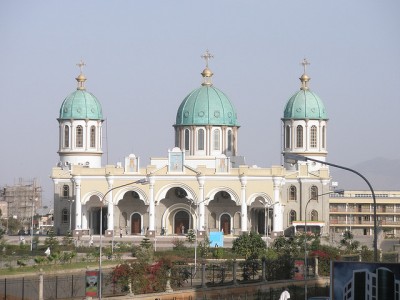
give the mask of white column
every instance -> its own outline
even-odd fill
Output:
[[[154,185],[155,181],[154,177],[149,177],[150,186],[149,187],[149,227],[149,231],[154,231],[155,229],[155,209],[154,190]]]
[[[107,218],[107,231],[114,230],[114,214],[113,195],[113,191],[110,191],[112,188],[113,188],[113,186],[114,180],[110,178],[107,178],[108,186],[108,191],[109,191],[111,192],[108,193],[106,202],[107,202],[108,211]],[[104,202],[103,206],[105,204]]]
[[[281,195],[280,190],[283,181],[282,178],[274,178],[273,181],[274,187],[273,185],[274,193],[274,203],[279,202],[273,206],[273,214],[274,218],[273,219],[273,224],[274,232],[283,232],[283,207],[281,203],[282,203],[280,195]]]
[[[198,214],[197,219],[198,217],[196,229],[199,231],[204,231],[205,229],[205,206],[204,189],[205,177],[203,176],[198,176],[199,190],[199,197],[198,201],[201,203],[197,204],[198,206]]]
[[[83,205],[82,208],[82,229],[88,229],[88,213],[86,205]]]
[[[75,198],[76,196],[75,205],[75,209],[76,213],[75,220],[75,229],[82,229],[82,217],[81,213],[82,209],[81,198],[81,182],[80,178],[75,177],[73,178],[75,185]]]
[[[247,210],[246,195],[246,191],[247,177],[243,176],[242,175],[240,179],[241,183],[241,230],[242,232],[246,232],[248,231],[247,216]]]

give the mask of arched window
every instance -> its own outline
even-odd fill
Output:
[[[204,150],[204,129],[199,129],[198,132],[197,149],[200,150]]]
[[[312,210],[310,217],[311,217],[311,221],[318,221],[318,212],[316,210]]]
[[[83,127],[80,125],[78,125],[76,129],[76,147],[83,147]]]
[[[296,139],[297,137],[296,143],[296,147],[298,148],[302,148],[303,146],[303,127],[300,125],[298,125],[296,131]]]
[[[213,132],[213,150],[220,150],[220,131],[218,129],[214,129]]]
[[[316,186],[312,186],[310,190],[310,199],[314,200],[318,200],[318,187]]]
[[[68,129],[70,129],[68,125],[67,124],[64,128],[64,147],[68,148],[69,146],[69,138],[70,140],[69,134],[70,130]]]
[[[310,147],[312,148],[316,148],[317,146],[317,128],[314,124],[312,127],[311,125],[310,134]]]
[[[227,151],[231,152],[233,147],[233,141],[232,134],[232,130],[228,130],[227,139]]]
[[[95,148],[96,146],[96,130],[95,126],[91,126],[90,129],[90,147]]]
[[[290,127],[288,124],[285,128],[285,148],[290,148]]]
[[[69,186],[67,185],[63,185],[63,197],[65,198],[69,197]]]
[[[61,212],[61,220],[63,224],[64,222],[64,224],[69,222],[69,213],[67,209],[63,209]]]
[[[289,200],[294,201],[298,200],[297,199],[297,188],[293,185],[291,185],[289,189]]]
[[[326,127],[324,125],[322,128],[322,148],[325,148],[326,131]]]
[[[184,134],[185,132],[184,140],[185,150],[188,151],[190,150],[190,131],[189,129],[185,129],[185,130]]]
[[[292,221],[296,221],[297,217],[296,211],[295,210],[291,210],[289,214],[289,223],[290,225],[294,222]]]

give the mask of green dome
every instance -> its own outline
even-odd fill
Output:
[[[211,85],[204,85],[199,88],[191,92],[182,102],[177,112],[176,121],[176,125],[201,125],[238,126],[236,112],[232,104],[226,95],[221,91]]]
[[[60,119],[81,119],[102,120],[103,118],[101,105],[97,99],[94,95],[88,92],[83,89],[78,89],[67,97],[63,102],[60,109]]]
[[[283,119],[313,119],[328,120],[327,115],[324,104],[320,98],[314,93],[307,89],[301,89],[290,98],[287,103],[284,111],[284,115]]]

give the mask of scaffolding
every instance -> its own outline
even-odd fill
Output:
[[[33,223],[34,225],[34,217],[38,208],[42,207],[42,188],[36,178],[29,180],[24,180],[20,177],[18,181],[11,186],[7,185],[2,188],[1,195],[2,200],[6,203],[7,210],[3,214],[3,218],[9,219],[11,218],[19,220],[25,231],[30,231]]]

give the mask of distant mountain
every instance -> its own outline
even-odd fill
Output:
[[[346,166],[362,174],[371,184],[374,190],[400,190],[400,159],[388,159],[379,157],[351,166]],[[330,168],[333,180],[339,184],[339,188],[350,190],[369,190],[367,183],[358,175],[348,171],[332,167]]]

